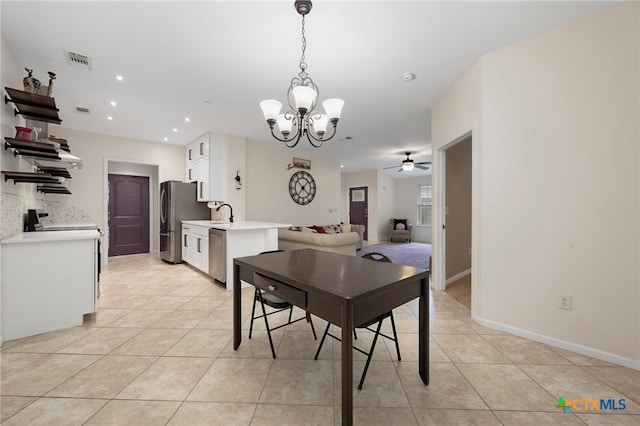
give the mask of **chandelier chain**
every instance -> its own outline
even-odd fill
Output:
[[[306,40],[305,33],[305,17],[306,16],[302,15],[302,53],[299,66],[302,71],[306,71],[307,65],[305,61]]]

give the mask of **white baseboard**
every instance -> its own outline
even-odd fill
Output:
[[[445,287],[451,283],[456,281],[466,276],[471,274],[471,268],[468,269],[463,271],[445,280]]]
[[[624,357],[589,347],[543,335],[515,327],[492,321],[483,319],[475,314],[470,315],[475,321],[484,326],[494,329],[502,331],[552,346],[571,351],[587,356],[625,367],[640,371],[640,360],[636,360]]]

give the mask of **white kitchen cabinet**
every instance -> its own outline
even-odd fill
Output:
[[[209,131],[188,144],[185,151],[185,159],[186,163],[185,172],[185,182],[194,182],[203,179],[204,175],[202,171],[196,169],[199,160],[209,156],[210,144],[209,140],[210,136]]]
[[[186,146],[186,161],[185,178],[187,182],[198,181],[198,192],[197,200],[202,202],[215,201],[229,201],[229,187],[235,184],[233,179],[238,171],[245,168],[246,139],[242,137],[207,132]]]
[[[189,264],[206,273],[208,273],[209,265],[209,244],[208,229],[207,227],[192,225],[186,225],[182,224],[182,259]]]
[[[83,325],[83,314],[96,312],[97,308],[99,268],[99,233],[95,230],[85,231],[76,230],[72,231],[55,231],[27,232],[2,240],[2,340],[6,341],[70,327]]]

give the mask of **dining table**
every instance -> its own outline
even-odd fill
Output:
[[[429,385],[429,286],[427,269],[413,267],[313,249],[296,250],[271,252],[252,256],[235,258],[233,262],[233,328],[234,350],[238,350],[242,340],[242,299],[241,284],[245,282],[272,294],[296,306],[341,328],[341,378],[342,400],[342,426],[353,425],[353,327],[377,317],[419,297],[418,372],[423,383]]]

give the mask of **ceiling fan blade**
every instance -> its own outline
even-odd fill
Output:
[[[384,169],[382,170],[387,169],[392,169],[397,167],[399,166],[391,166],[389,167],[382,168]]]
[[[415,169],[416,168],[424,170],[429,170],[429,167],[419,165],[415,165]]]
[[[433,163],[426,161],[428,162],[416,162],[413,164],[418,165],[428,165]]]
[[[400,168],[396,171],[398,172],[402,172],[403,170],[404,169]]]

